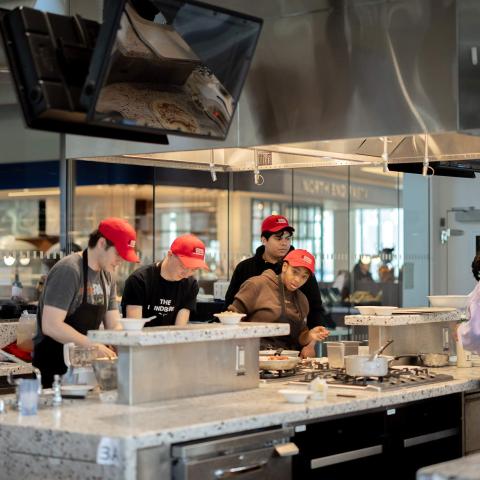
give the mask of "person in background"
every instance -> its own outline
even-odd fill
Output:
[[[265,270],[272,270],[277,274],[281,272],[283,259],[289,252],[294,250],[291,244],[292,236],[295,230],[289,223],[286,217],[279,215],[271,215],[263,220],[261,230],[261,239],[262,245],[258,247],[254,256],[240,262],[236,267],[232,275],[231,281],[225,296],[225,306],[232,304],[235,296],[244,282],[252,277],[261,275]],[[314,275],[309,275],[307,281],[301,286],[301,290],[307,299],[309,306],[307,321],[308,328],[319,326],[336,327],[332,321],[328,322],[328,317],[323,307],[318,284]],[[303,348],[301,353],[302,357],[315,357],[315,341]]]
[[[457,337],[461,342],[464,348],[475,353],[480,354],[480,273],[480,255],[476,255],[471,265],[474,278],[476,279],[478,283],[474,289],[469,295],[467,303],[467,308],[469,320],[466,322],[460,324],[457,329]]]
[[[277,274],[273,269],[266,269],[261,275],[252,277],[245,281],[236,294],[232,304],[228,306],[228,310],[247,314],[246,320],[253,322],[274,322],[289,323],[291,333],[287,336],[261,338],[261,349],[278,348],[300,350],[308,344],[322,340],[327,337],[329,332],[322,325],[309,329],[306,322],[309,308],[307,297],[299,290],[314,273],[315,258],[306,250],[293,250],[284,257],[281,268],[281,272]]]
[[[126,280],[122,300],[122,312],[125,317],[132,318],[147,318],[154,315],[157,317],[144,325],[147,327],[173,325],[184,325],[188,323],[191,311],[195,310],[196,304],[196,299],[199,289],[197,281],[193,277],[194,273],[199,269],[209,270],[205,260],[205,246],[202,241],[192,234],[186,234],[175,239],[165,257],[162,261],[141,267],[130,275]]]
[[[369,283],[373,283],[374,281],[372,275],[370,271],[371,262],[371,258],[363,254],[355,265],[352,272],[353,276],[353,282],[355,286],[362,282]]]
[[[116,300],[116,285],[111,275],[122,261],[135,262],[140,261],[135,251],[136,234],[133,228],[124,220],[112,217],[101,221],[97,229],[90,234],[87,248],[83,252],[72,253],[56,263],[48,273],[39,302],[37,316],[37,333],[34,339],[33,365],[41,370],[43,387],[50,387],[55,374],[64,374],[67,369],[63,359],[63,344],[72,342],[79,346],[87,347],[96,346],[101,356],[114,357],[115,353],[104,345],[93,343],[86,335],[87,331],[98,329],[102,321],[107,329],[120,329],[118,306]]]

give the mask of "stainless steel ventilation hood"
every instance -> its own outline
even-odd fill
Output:
[[[125,143],[122,153],[110,142],[72,140],[70,156],[104,161],[173,165],[204,169],[213,164],[217,170],[241,170],[332,165],[349,165],[361,163],[381,163],[385,147],[389,163],[422,162],[426,154],[431,161],[462,161],[480,158],[480,89],[480,1],[471,0],[207,0],[211,3],[264,18],[264,26],[233,126],[225,143],[169,137],[170,146]]]

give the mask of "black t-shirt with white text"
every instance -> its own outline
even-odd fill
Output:
[[[156,314],[156,318],[145,324],[146,327],[174,325],[178,311],[182,309],[187,309],[194,312],[196,305],[196,299],[199,289],[197,281],[192,277],[187,278],[179,281],[170,281],[166,280],[161,276],[160,271],[161,264],[156,263],[141,267],[131,274],[126,281],[122,299],[122,311],[124,318],[126,315],[126,305],[142,305],[142,317],[147,318]]]

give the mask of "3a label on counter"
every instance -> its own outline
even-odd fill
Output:
[[[96,463],[102,465],[120,465],[120,445],[119,440],[106,437],[102,437],[97,448],[97,452]]]

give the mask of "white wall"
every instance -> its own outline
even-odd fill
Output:
[[[453,220],[454,216],[453,212],[449,214],[448,210],[473,207],[480,210],[480,179],[464,179],[444,177],[436,177],[432,183],[431,247],[432,265],[431,271],[432,283],[431,294],[443,294],[466,293],[473,287],[474,283],[470,268],[471,262],[475,254],[475,235],[480,235],[480,223],[462,223],[457,225],[465,233],[460,237],[452,237],[447,244],[441,244],[440,237],[440,222],[441,218]],[[461,278],[461,285],[454,285],[451,281],[447,281],[447,275],[450,279],[454,277]],[[450,264],[450,271],[447,270]]]

